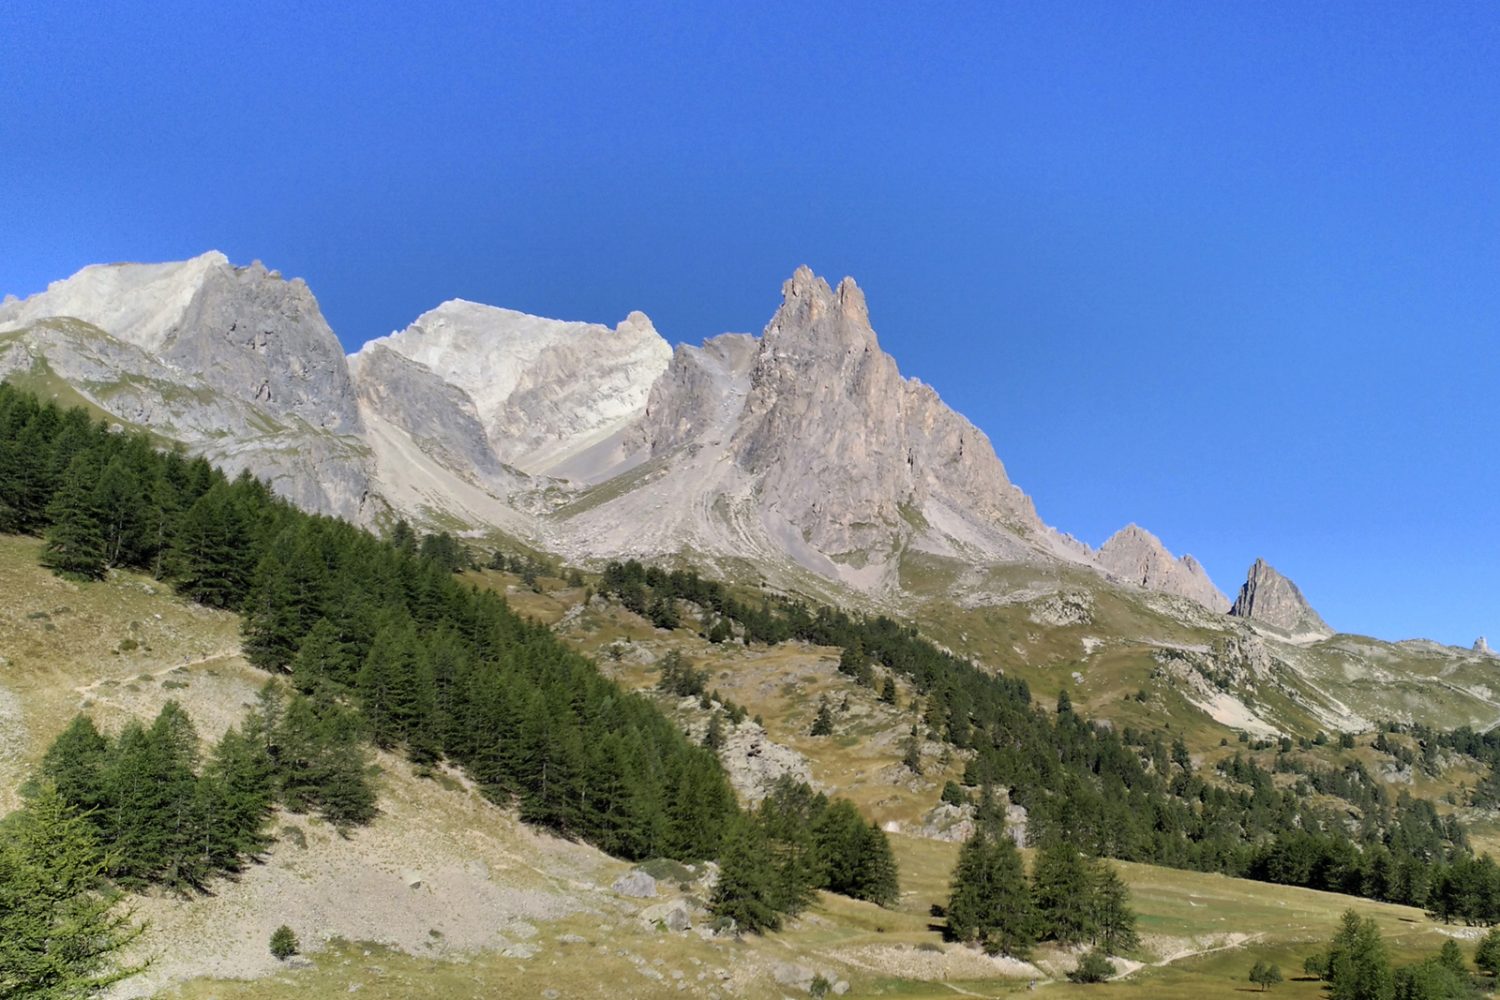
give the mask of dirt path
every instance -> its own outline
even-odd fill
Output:
[[[239,646],[186,661],[179,664],[173,664],[157,670],[146,672],[140,676],[147,676],[153,679],[164,677],[179,670],[184,670],[208,663],[240,656]],[[111,682],[119,683],[117,678],[101,677],[87,684],[74,687],[74,692],[83,696],[94,694],[99,688]]]

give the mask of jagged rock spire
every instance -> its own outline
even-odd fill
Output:
[[[1273,626],[1295,634],[1309,634],[1330,635],[1334,632],[1309,604],[1295,584],[1261,559],[1257,559],[1247,572],[1247,578],[1230,610],[1231,615]]]

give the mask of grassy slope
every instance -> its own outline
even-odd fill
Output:
[[[160,956],[154,978],[134,985],[188,998],[330,997],[351,991],[374,998],[597,994],[603,983],[617,996],[712,995],[759,997],[793,993],[772,978],[777,962],[797,963],[850,981],[850,995],[943,996],[1019,991],[1038,974],[943,943],[929,908],[944,899],[957,845],[893,836],[903,875],[903,898],[892,912],[827,895],[786,933],[743,943],[646,929],[631,913],[637,904],[612,895],[605,887],[627,867],[586,848],[535,835],[451,776],[421,781],[398,759],[381,760],[384,815],[347,841],[306,817],[279,817],[275,829],[297,828],[307,847],[288,833],[260,865],[210,898],[141,900],[154,928],[147,945]],[[127,573],[91,586],[60,581],[36,567],[37,541],[0,536],[0,793],[14,806],[16,784],[72,713],[85,706],[109,729],[131,714],[151,714],[169,697],[181,699],[208,736],[234,721],[263,678],[238,656],[237,619],[180,602],[153,580]],[[1415,911],[1207,875],[1125,865],[1148,940],[1141,958],[1152,961],[1224,945],[1229,934],[1254,935],[1252,944],[1141,970],[1117,985],[1085,988],[1054,982],[1049,995],[1203,996],[1233,989],[1256,956],[1277,960],[1288,973],[1331,931],[1340,911],[1351,905],[1377,916],[1403,957],[1435,951],[1441,931]],[[592,622],[576,615],[571,640],[593,649],[621,640],[660,650],[676,645],[709,664],[723,692],[766,716],[772,737],[805,753],[819,782],[852,795],[873,814],[909,824],[935,802],[941,771],[901,784],[876,777],[897,763],[900,749],[877,738],[905,723],[835,673],[833,651],[806,647],[723,654],[683,630],[668,635],[612,610]],[[815,739],[804,735],[819,693],[850,691],[862,739]],[[313,955],[307,969],[279,967],[263,953],[270,927],[291,922]],[[517,606],[546,619],[559,620],[583,595],[544,579],[544,594],[510,593]],[[643,664],[621,663],[621,680],[649,687],[655,677]],[[1044,948],[1037,956],[1043,974],[1059,970],[1064,958]],[[1314,984],[1288,983],[1279,994],[1315,996]],[[489,573],[488,582],[507,590],[519,581]],[[118,652],[126,638],[138,648]]]

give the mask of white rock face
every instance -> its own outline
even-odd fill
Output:
[[[619,432],[642,415],[651,386],[666,368],[673,351],[644,314],[634,311],[613,330],[601,325],[558,321],[454,299],[424,314],[404,330],[366,344],[360,355],[382,347],[418,362],[467,394],[499,459],[531,475],[546,475]],[[588,469],[572,469],[582,481],[593,481]]]
[[[1200,563],[1190,555],[1175,558],[1156,536],[1134,524],[1130,524],[1115,534],[1102,545],[1096,554],[1098,563],[1116,577],[1147,589],[1189,598],[1214,611],[1225,612],[1228,608],[1230,601],[1213,583]]]
[[[1474,652],[1487,655],[1495,655],[1485,636],[1479,636],[1476,640],[1472,647]]]

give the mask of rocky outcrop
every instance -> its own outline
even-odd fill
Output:
[[[759,477],[764,509],[820,552],[833,557],[889,550],[894,536],[906,535],[912,515],[931,506],[962,515],[984,527],[1046,535],[1029,499],[1010,482],[989,441],[979,430],[944,404],[930,387],[901,376],[894,360],[878,347],[863,293],[850,277],[833,289],[804,266],[783,285],[783,303],[764,332],[750,377],[751,388],[730,451],[741,468]]]
[[[981,577],[996,565],[1078,566],[1220,609],[1227,603],[1192,557],[1175,558],[1151,535],[1131,525],[1096,552],[1043,524],[984,434],[919,381],[905,378],[877,341],[864,295],[851,278],[832,286],[803,266],[782,287],[782,301],[761,335],[727,334],[673,351],[644,314],[634,311],[615,327],[555,320],[453,299],[346,359],[305,283],[213,253],[175,264],[92,266],[28,299],[0,304],[0,334],[12,332],[4,362],[11,370],[46,365],[101,408],[237,469],[250,468],[302,506],[366,522],[386,507],[421,520],[501,530],[571,558],[660,557],[691,550],[702,565],[760,566],[768,581],[792,585],[808,571],[876,595],[914,586],[904,570],[914,556]]]
[[[273,414],[255,403],[223,393],[193,375],[160,362],[145,351],[76,318],[50,318],[0,335],[0,378],[62,379],[84,400],[129,427],[183,443],[189,452],[206,458],[233,476],[246,469],[269,482],[274,490],[302,508],[368,524],[378,511],[370,495],[369,453],[360,438],[314,430],[301,421]]]
[[[642,556],[689,549],[708,565],[716,559],[756,562],[770,575],[808,570],[867,592],[892,593],[900,587],[902,561],[913,551],[975,566],[1003,563],[1093,563],[1087,550],[1042,524],[1026,495],[1010,482],[990,443],[978,429],[942,403],[932,388],[902,377],[893,359],[879,349],[862,293],[850,278],[834,288],[802,267],[783,285],[783,301],[759,338],[727,334],[696,348],[679,348],[649,395],[643,416],[620,442],[625,474],[558,511],[559,535],[588,539],[595,552]]]
[[[1472,648],[1474,652],[1485,655],[1496,655],[1490,646],[1485,636],[1479,636],[1474,643]]]
[[[1293,582],[1279,573],[1262,559],[1257,559],[1248,572],[1247,577],[1229,613],[1256,623],[1269,625],[1296,636],[1329,636],[1334,632],[1313,609]]]

